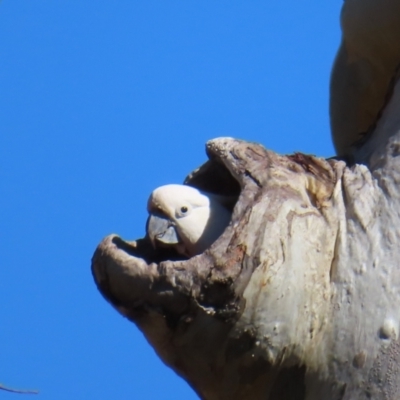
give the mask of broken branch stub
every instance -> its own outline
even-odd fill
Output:
[[[400,281],[396,260],[399,233],[395,224],[399,217],[393,198],[388,200],[388,190],[397,182],[389,177],[394,160],[379,162],[376,173],[359,164],[349,168],[343,161],[327,160],[301,154],[281,156],[256,144],[228,138],[219,138],[206,143],[209,161],[189,176],[186,183],[207,191],[231,196],[235,200],[231,222],[221,237],[201,255],[185,260],[172,253],[154,251],[146,238],[133,242],[124,241],[116,235],[110,235],[101,242],[93,256],[92,269],[95,281],[101,293],[116,309],[139,327],[162,360],[186,380],[203,399],[301,400],[340,399],[397,399],[399,383],[392,365],[397,365],[399,318],[398,306]],[[373,175],[386,168],[388,173],[380,180]],[[386,185],[384,191],[380,186],[381,181]],[[377,154],[366,158],[376,160]]]

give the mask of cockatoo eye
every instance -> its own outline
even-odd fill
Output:
[[[187,205],[181,206],[176,210],[176,217],[178,218],[182,218],[187,216],[190,215],[190,214],[192,207],[191,208],[190,205],[185,204]]]

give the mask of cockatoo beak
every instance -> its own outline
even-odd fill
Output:
[[[150,214],[150,215],[147,221],[147,232],[152,243],[153,247],[157,247],[157,242],[161,243],[161,244],[166,246],[173,245],[180,243],[176,230],[174,226],[170,220],[156,215]]]

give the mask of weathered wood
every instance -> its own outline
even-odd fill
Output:
[[[352,157],[355,145],[369,133],[374,130],[383,110],[390,99],[400,64],[400,2],[396,0],[345,0],[341,13],[342,41],[332,71],[330,90],[330,118],[333,141],[338,155]]]
[[[305,155],[279,156],[257,144],[226,138],[212,140],[206,145],[210,161],[189,177],[188,183],[210,190],[208,184],[224,189],[224,194],[239,195],[230,225],[213,246],[203,254],[188,260],[177,260],[174,254],[154,254],[145,238],[129,244],[115,235],[105,238],[96,251],[93,260],[93,274],[100,291],[120,312],[138,325],[164,362],[185,378],[203,399],[397,399],[399,395],[399,346],[398,339],[400,315],[399,226],[400,207],[398,189],[400,165],[398,156],[400,119],[394,123],[392,115],[400,98],[397,93],[371,140],[364,147],[359,157],[372,166],[359,165],[347,166],[343,161],[327,160]]]
[[[188,176],[186,183],[208,191],[231,196],[234,205],[231,223],[220,238],[203,254],[186,260],[171,252],[154,252],[146,238],[127,243],[116,235],[110,235],[101,242],[94,255],[92,265],[93,276],[100,291],[115,308],[139,327],[163,361],[189,382],[202,399],[213,400],[362,400],[398,400],[400,396],[400,245],[400,84],[394,85],[380,110],[373,117],[373,126],[362,140],[354,144],[355,136],[335,140],[338,146],[349,150],[354,164],[348,165],[343,161],[303,155],[281,156],[259,145],[229,138],[220,138],[208,142],[206,148],[209,161]],[[347,0],[348,11],[354,5],[364,4],[359,0]],[[398,5],[394,0],[385,0],[385,4]]]

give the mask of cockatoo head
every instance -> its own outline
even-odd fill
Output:
[[[173,247],[178,253],[190,257],[201,253],[213,243],[222,233],[230,221],[231,213],[220,202],[220,196],[202,192],[190,186],[171,184],[156,188],[150,196],[147,207],[149,214],[146,227],[148,237],[154,247]]]

